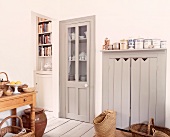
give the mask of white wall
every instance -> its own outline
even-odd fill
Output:
[[[91,15],[96,15],[96,75],[96,92],[96,115],[101,114],[102,81],[102,53],[98,50],[100,50],[104,41],[106,37],[110,38],[111,42],[114,42],[124,38],[133,37],[155,38],[159,38],[164,39],[168,41],[167,45],[169,45],[170,41],[170,1],[168,0],[122,0],[106,0],[108,1],[100,0],[85,0],[87,1],[79,0],[52,0],[48,1],[36,0],[14,0],[12,1],[8,0],[4,1],[0,0],[0,15],[1,19],[0,24],[0,48],[1,46],[0,55],[1,59],[0,66],[0,71],[4,71],[8,73],[10,80],[20,80],[31,85],[33,84],[33,71],[35,68],[35,45],[32,44],[31,35],[31,11],[47,16],[51,18],[56,19],[56,29],[55,31],[59,30],[58,25],[58,21],[62,20],[88,16]],[[167,71],[167,98],[166,103],[167,104],[166,113],[167,120],[166,121],[166,126],[170,128],[170,117],[168,117],[170,114],[170,100],[168,100],[168,96],[170,96],[170,85],[169,87],[168,82],[170,79],[170,72]],[[55,40],[55,45],[54,49],[55,55],[53,58],[57,61],[53,63],[54,67],[53,69],[54,73],[54,82],[58,82],[58,49],[59,45],[57,40]],[[168,71],[170,69],[169,58],[170,54],[168,50],[167,64],[167,69]],[[59,91],[54,89],[54,91],[57,97]],[[56,39],[58,38],[58,34],[56,31]],[[169,51],[169,46],[167,46]]]

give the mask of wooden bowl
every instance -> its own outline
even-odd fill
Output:
[[[27,88],[23,88],[23,91],[26,92],[31,92],[35,91],[35,87],[29,87]]]
[[[7,96],[9,96],[13,94],[12,90],[10,93],[9,91],[5,91],[4,94]]]
[[[3,95],[3,91],[4,90],[0,89],[0,97]]]

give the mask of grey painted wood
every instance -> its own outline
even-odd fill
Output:
[[[140,64],[141,62],[140,66],[141,70],[140,75],[139,79],[140,77],[140,96],[139,105],[140,103],[139,110],[140,117],[139,118],[139,122],[142,123],[146,121],[148,121],[149,117],[149,78],[150,80],[149,75],[149,60],[151,59],[147,58],[145,59],[147,60],[143,60],[143,58],[140,58]]]
[[[158,55],[157,66],[157,97],[156,112],[156,123],[161,126],[165,126],[165,107],[166,91],[166,66],[165,68],[166,64],[166,54],[162,54],[164,53]]]
[[[139,90],[140,84],[140,59],[137,58],[136,62],[134,58],[132,58],[131,61],[131,124],[138,123],[139,123],[140,119],[139,120],[140,112],[140,103],[139,105],[140,97],[140,88]]]
[[[118,59],[114,59],[115,67],[114,72],[115,70],[114,75],[114,100],[113,98],[114,104],[114,109],[116,112],[116,126],[117,128],[121,128],[122,124],[121,126],[122,120],[122,116],[121,118],[122,111],[121,106],[122,100],[121,96],[122,98],[122,93],[121,89],[122,91],[121,85],[122,87],[121,83],[122,85],[122,59],[116,60]]]
[[[108,104],[108,109],[110,110],[114,110],[114,71],[115,73],[114,68],[114,61],[115,63],[114,59],[109,59],[109,68],[108,75],[109,73],[108,77],[109,75],[108,79],[107,83],[108,81],[108,97],[109,95]]]
[[[103,51],[102,54],[103,54],[102,61],[103,75],[102,73],[103,79],[102,86],[103,94],[102,92],[103,98],[102,109],[117,109],[121,114],[123,116],[123,111],[125,107],[123,101],[126,100],[125,103],[129,98],[126,98],[126,94],[128,95],[125,89],[128,89],[128,81],[130,86],[130,104],[131,109],[130,112],[131,116],[130,124],[132,124],[147,121],[152,117],[155,119],[155,125],[165,126],[165,112],[166,84],[165,86],[166,80],[166,49],[152,49],[150,50],[135,50],[113,51]],[[113,63],[115,58],[130,58],[130,72],[126,71],[124,61],[119,69],[122,69],[121,75],[119,70],[115,63]],[[120,117],[118,112],[118,124],[123,126],[125,120],[122,120],[124,117]],[[115,108],[115,101],[117,104],[121,104],[121,111],[117,108]],[[130,73],[130,81],[123,79],[128,77],[128,73]],[[122,87],[121,88],[121,94],[120,91],[120,84],[121,83]],[[124,77],[125,73],[127,76]],[[116,78],[117,81],[115,81],[115,76]],[[119,81],[119,83],[114,83]],[[124,83],[125,80],[127,83]],[[120,77],[117,76],[122,76]],[[120,98],[122,99],[117,99]]]
[[[149,119],[152,118],[154,118],[156,121],[156,106],[157,90],[157,86],[156,88],[157,81],[156,83],[157,79],[157,58],[150,58],[149,67],[149,72],[150,70],[149,75],[149,80],[150,78],[149,85],[149,92],[150,90],[149,95],[150,98],[149,99]]]
[[[60,22],[60,40],[61,38],[60,45],[60,96],[60,117],[65,117],[69,118],[88,122],[92,122],[94,118],[94,100],[95,82],[94,84],[95,78],[95,70],[94,72],[95,66],[95,37],[95,29],[94,27],[95,23],[95,19],[94,15],[89,17],[63,21]],[[78,71],[79,66],[79,62],[78,57],[79,53],[78,48],[79,50],[79,43],[78,38],[79,40],[78,31],[78,26],[84,26],[82,25],[87,25],[87,54],[87,82],[79,82],[79,74],[82,71]],[[76,49],[77,49],[75,53],[76,57],[75,66],[75,71],[76,69],[75,76],[76,80],[75,82],[71,81],[68,81],[68,75],[67,71],[68,65],[67,67],[68,55],[65,53],[68,53],[67,44],[68,46],[67,39],[68,41],[67,28],[70,27],[74,27],[72,26],[76,27],[76,45],[75,43]],[[68,99],[67,89],[73,87],[75,87],[75,93],[76,97],[74,102],[77,102],[74,104],[75,103],[68,104],[69,101],[66,99]],[[68,113],[68,105],[76,108],[75,113]],[[85,84],[89,85],[86,89]],[[81,97],[85,95],[86,99]],[[86,90],[87,93],[83,92]],[[87,106],[85,107],[80,107],[82,106]],[[80,100],[79,97],[81,98]]]
[[[121,84],[122,90],[122,104],[121,108],[122,106],[122,111],[121,115],[122,119],[122,124],[121,128],[125,129],[125,128],[129,127],[130,110],[130,58],[123,58],[122,69],[122,86]]]
[[[102,63],[103,63],[102,66],[102,92],[103,90],[102,95],[102,109],[103,111],[109,109],[109,99],[108,101],[109,95],[109,84],[108,86],[109,76],[110,74],[108,73],[112,71],[109,67],[109,59],[107,54],[105,54],[104,56],[103,54]]]

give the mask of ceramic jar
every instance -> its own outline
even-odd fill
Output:
[[[144,42],[144,49],[148,49],[152,44],[152,40],[150,39],[145,39]]]
[[[128,49],[128,41],[124,39],[122,40],[120,40],[120,50],[124,50]]]
[[[137,38],[139,39],[135,39],[135,49],[143,49],[143,45],[144,39],[142,38]]]
[[[160,48],[160,39],[152,39],[152,43],[155,49],[156,48]]]
[[[117,43],[113,43],[113,50],[119,50],[120,48],[120,43],[116,42]]]
[[[42,137],[44,133],[47,123],[47,118],[45,112],[44,114],[44,109],[40,108],[35,108],[35,137]],[[30,125],[31,125],[30,121],[30,117],[31,109],[29,108],[30,109],[25,109],[24,112],[26,114],[22,115],[22,118],[23,124],[25,128],[29,128],[30,130]]]

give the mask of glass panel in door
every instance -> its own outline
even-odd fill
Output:
[[[78,29],[78,34],[79,32],[78,37],[79,41],[78,46],[79,61],[78,65],[79,63],[78,67],[79,65],[78,71],[79,69],[79,82],[86,82],[87,80],[87,35],[86,37],[87,33],[87,25],[82,25],[84,26],[79,26]]]
[[[69,27],[68,30],[68,38],[67,36],[68,40],[68,57],[67,55],[68,59],[68,81],[75,81],[75,74],[76,68],[75,70],[76,65],[75,60],[76,60],[75,55],[75,45],[76,45],[75,41],[76,37],[75,32],[75,27]]]

